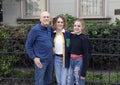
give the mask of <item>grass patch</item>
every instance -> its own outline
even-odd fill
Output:
[[[88,71],[87,74],[86,79],[87,81],[98,82],[112,83],[114,84],[119,83],[120,83],[120,73],[112,72],[108,73],[110,72],[106,72],[102,71],[104,72],[98,72],[100,71],[96,72]],[[106,85],[107,85],[107,84],[106,83]]]

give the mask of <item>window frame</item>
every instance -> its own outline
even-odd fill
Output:
[[[96,15],[90,16],[89,15],[83,16],[81,14],[81,10],[80,9],[81,5],[80,4],[81,0],[77,0],[77,17],[86,18],[106,18],[107,13],[106,15],[107,7],[107,0],[102,0],[102,6],[103,4],[101,11],[102,9],[101,13],[102,11],[101,15],[97,16],[98,15],[94,16]]]
[[[28,0],[21,0],[21,18],[24,19],[39,19],[39,16],[29,16],[29,18],[26,14],[26,10],[27,8],[26,9],[27,4],[26,1]],[[41,8],[41,11],[43,11],[47,10],[47,5],[46,7],[47,1],[48,0],[44,0],[40,1],[45,3],[44,4],[44,7]],[[43,3],[42,3],[42,4],[43,4]]]

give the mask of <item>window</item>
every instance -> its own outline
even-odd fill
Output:
[[[104,9],[104,4],[103,0],[80,0],[80,7],[79,5],[80,9],[80,17],[88,17],[86,18],[90,17],[92,18],[95,17],[93,18],[98,17],[103,17],[104,16],[104,12],[103,7]]]
[[[39,18],[39,16],[42,10],[43,12],[45,9],[45,0],[22,0],[21,8],[22,10],[21,9],[22,14],[22,18],[28,18],[30,19],[35,18],[33,19],[38,18]]]

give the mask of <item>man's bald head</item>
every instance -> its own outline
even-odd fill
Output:
[[[49,25],[50,21],[50,14],[46,11],[42,12],[40,15],[40,19],[41,25],[45,26],[46,27]]]
[[[50,16],[49,12],[45,11],[43,11],[42,13],[41,11],[40,18],[45,15],[49,15]]]

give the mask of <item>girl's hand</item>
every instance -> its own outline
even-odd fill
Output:
[[[76,32],[71,32],[72,34],[76,34]]]
[[[85,77],[81,76],[80,78],[83,80],[85,80]]]

